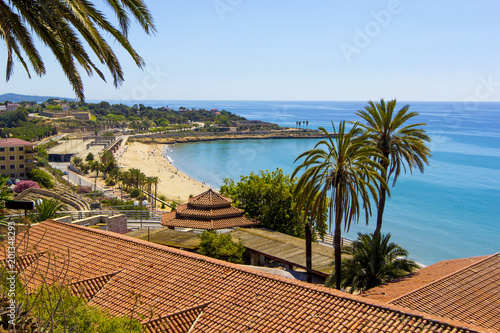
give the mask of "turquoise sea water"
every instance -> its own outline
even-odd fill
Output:
[[[383,232],[391,232],[393,240],[409,250],[411,258],[426,265],[442,260],[497,253],[500,249],[500,103],[414,102],[410,102],[411,110],[420,112],[418,122],[428,123],[425,127],[432,139],[430,146],[433,155],[423,174],[418,173],[404,175],[400,177],[387,202],[384,217]],[[179,144],[168,147],[167,152],[175,166],[192,177],[218,188],[225,177],[236,178],[260,170],[281,168],[287,173],[291,174],[296,166],[293,161],[299,154],[315,145],[318,139],[273,139],[269,140],[241,140]],[[144,101],[145,105],[158,106],[212,108],[224,109],[248,118],[273,122],[283,126],[295,127],[296,121],[309,121],[309,129],[321,126],[331,130],[331,120],[338,126],[339,120],[356,120],[355,111],[364,107],[366,102],[301,102],[187,101],[150,102]],[[372,232],[374,228],[374,218],[367,227],[363,220],[342,236],[356,238],[356,232]],[[401,108],[407,102],[398,102]]]

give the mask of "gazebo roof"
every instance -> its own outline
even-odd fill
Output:
[[[210,230],[237,227],[252,226],[256,225],[260,222],[245,216],[243,211],[231,205],[232,201],[228,198],[222,196],[211,189],[209,190],[195,197],[189,199],[188,203],[180,206],[176,210],[163,215],[161,224],[168,227],[181,227]]]

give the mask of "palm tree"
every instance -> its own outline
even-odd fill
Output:
[[[60,200],[53,198],[49,199],[43,199],[35,201],[35,207],[38,214],[33,217],[34,221],[39,223],[55,217],[57,212],[64,206]]]
[[[157,187],[160,181],[160,178],[158,176],[154,176],[153,178],[152,176],[153,182],[153,183],[155,186],[154,204],[154,208],[156,211],[157,199]]]
[[[46,72],[45,66],[33,41],[33,35],[39,38],[44,44],[48,46],[61,66],[79,99],[84,100],[83,85],[81,77],[77,67],[81,66],[90,77],[94,71],[105,81],[103,73],[95,66],[85,48],[85,44],[90,48],[99,61],[107,66],[113,78],[114,84],[117,88],[124,79],[121,65],[106,39],[109,35],[128,52],[138,67],[143,68],[144,62],[132,47],[127,38],[130,22],[130,15],[136,19],[147,34],[154,33],[155,29],[152,17],[143,1],[139,0],[104,1],[111,7],[118,20],[119,28],[115,28],[107,19],[103,12],[99,10],[89,1],[68,0],[64,1],[58,0],[23,1],[19,0],[0,0],[0,35],[5,42],[7,53],[7,64],[6,77],[8,81],[13,73],[14,55],[19,60],[31,78],[27,61],[38,76],[43,76]]]
[[[341,288],[350,288],[350,292],[361,292],[366,290],[391,281],[395,279],[406,275],[414,271],[419,268],[418,264],[407,258],[408,252],[400,246],[394,243],[389,243],[391,235],[373,234],[366,234],[358,233],[358,239],[351,244],[344,247],[342,252],[350,257],[342,260],[342,269]],[[326,281],[325,285],[330,286],[336,278],[333,272]]]
[[[412,173],[413,168],[418,168],[422,173],[424,169],[424,163],[428,164],[427,156],[430,156],[430,151],[425,142],[430,142],[430,138],[426,135],[425,130],[418,127],[426,125],[424,123],[420,123],[405,125],[406,122],[419,114],[416,112],[409,112],[409,105],[406,105],[395,114],[394,111],[396,104],[396,99],[392,100],[387,103],[382,99],[379,103],[375,103],[370,100],[364,110],[360,110],[355,114],[362,118],[367,123],[359,125],[365,130],[370,142],[373,147],[376,147],[385,158],[379,161],[383,168],[382,175],[387,183],[393,175],[393,187],[402,170],[406,173],[406,165]],[[377,221],[377,225],[374,235],[381,233],[382,221],[386,198],[386,190],[382,185],[380,188],[380,199],[378,203]]]
[[[152,177],[145,177],[144,181],[144,185],[143,185],[146,189],[147,194],[148,192],[148,196],[147,198],[149,202],[150,200],[152,204],[153,201],[151,197],[152,197],[152,186],[154,182],[154,178]]]
[[[141,183],[141,179],[144,178],[144,175],[140,169],[134,168],[132,168],[128,170],[130,174],[130,176],[132,180],[132,185],[133,185],[138,188],[140,188],[139,187]]]
[[[102,167],[102,165],[99,161],[95,160],[96,161],[90,161],[89,163],[91,171],[96,171],[96,175],[94,181],[94,191],[98,190],[97,189],[96,184],[97,179],[99,176],[99,172]]]
[[[323,127],[318,128],[327,136],[324,140],[319,141],[314,148],[299,155],[295,161],[304,158],[303,162],[293,171],[292,178],[300,171],[304,171],[297,184],[294,194],[297,198],[297,206],[305,212],[311,212],[313,220],[315,216],[321,216],[323,208],[330,195],[329,210],[329,227],[332,228],[332,216],[335,215],[334,244],[336,283],[337,289],[340,289],[341,249],[341,231],[342,221],[344,221],[344,229],[349,230],[352,221],[358,221],[361,207],[365,212],[367,224],[371,211],[370,198],[378,199],[377,186],[380,182],[382,187],[387,188],[384,178],[380,175],[382,168],[377,160],[385,160],[378,150],[366,143],[366,136],[362,134],[356,125],[347,133],[345,129],[345,122],[340,122],[338,134],[333,125],[334,133],[333,138]],[[311,260],[306,258],[306,262]]]

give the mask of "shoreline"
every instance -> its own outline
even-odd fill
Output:
[[[168,201],[174,201],[184,203],[188,200],[191,195],[195,196],[207,190],[211,187],[192,178],[178,169],[163,155],[166,144],[154,143],[129,142],[129,147],[120,158],[120,164],[126,170],[132,168],[140,169],[147,177],[159,176],[159,180],[157,191],[157,196],[164,195]],[[153,186],[153,194],[154,192],[154,184]]]
[[[203,132],[177,133],[157,134],[134,136],[129,137],[128,142],[140,142],[152,144],[170,144],[196,142],[214,141],[235,140],[262,139],[300,139],[309,138],[313,139],[326,137],[326,135],[319,131],[315,130],[301,131],[291,130],[287,131],[251,132],[228,132],[224,134],[217,133]]]
[[[240,133],[229,133],[222,135],[218,133],[174,133],[172,137],[163,137],[157,134],[145,136],[128,137],[128,147],[119,158],[119,164],[126,170],[132,168],[140,169],[147,177],[159,177],[160,182],[158,183],[157,196],[164,195],[168,201],[174,201],[183,203],[187,202],[190,196],[195,196],[211,188],[218,190],[217,188],[193,178],[175,166],[173,161],[168,155],[168,147],[177,143],[206,142],[228,140],[269,139],[280,139],[309,138],[313,139],[326,137],[323,133],[315,130],[301,131],[289,130],[291,131],[279,131]],[[165,149],[167,149],[167,153],[164,157]]]

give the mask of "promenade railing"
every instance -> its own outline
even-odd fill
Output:
[[[316,233],[318,241],[319,240],[320,240],[325,243],[334,245],[334,235],[329,233],[326,233],[322,238],[319,233]],[[341,247],[348,245],[350,245],[354,242],[352,240],[345,238],[342,237],[341,240]]]

